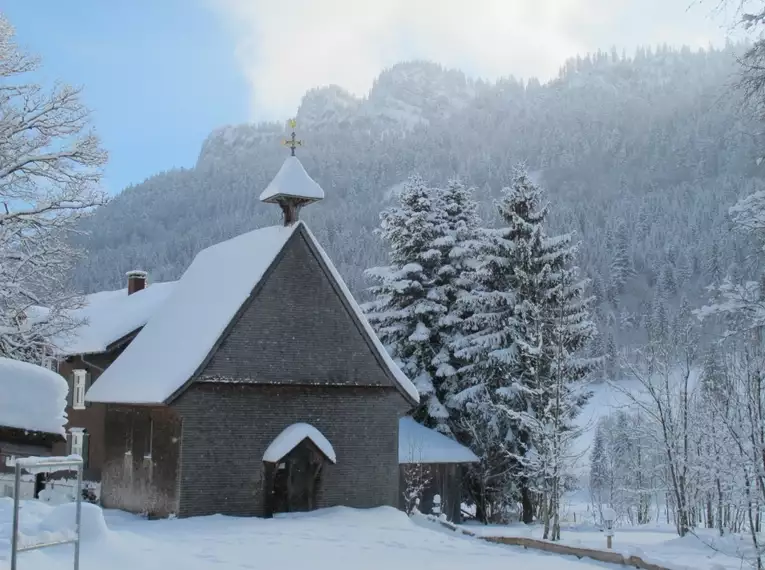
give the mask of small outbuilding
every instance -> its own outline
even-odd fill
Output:
[[[46,368],[29,363],[6,358],[0,358],[0,472],[11,471],[12,460],[21,457],[50,455],[54,445],[65,440],[67,384],[63,377]],[[39,478],[35,488],[35,494],[41,489],[42,478]]]
[[[415,494],[419,502],[418,508],[422,513],[430,514],[433,510],[435,496],[440,498],[440,512],[453,522],[459,522],[461,518],[462,488],[463,470],[467,464],[478,462],[479,458],[467,447],[437,431],[423,426],[410,417],[403,417],[399,423],[399,438],[400,490],[399,508],[407,511]]]

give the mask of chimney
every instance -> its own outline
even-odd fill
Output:
[[[132,294],[144,289],[146,286],[147,274],[145,271],[137,270],[133,270],[126,273],[128,281],[128,295],[132,295]]]

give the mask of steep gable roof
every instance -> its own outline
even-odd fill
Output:
[[[177,284],[173,293],[149,321],[133,341],[88,391],[86,399],[91,402],[149,404],[167,403],[180,393],[206,363],[239,312],[253,294],[264,277],[278,260],[286,244],[298,232],[307,237],[318,253],[349,308],[360,324],[381,363],[388,371],[396,384],[412,402],[418,401],[418,392],[391,359],[365,319],[361,311],[326,254],[305,225],[299,222],[289,226],[275,226],[252,231],[206,249],[199,253]]]

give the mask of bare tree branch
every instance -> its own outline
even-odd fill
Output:
[[[70,245],[69,235],[76,232],[79,220],[94,208],[105,203],[106,197],[99,184],[107,156],[88,124],[89,113],[79,100],[81,89],[59,84],[49,90],[29,81],[26,74],[39,66],[39,60],[20,51],[15,43],[13,26],[0,15],[0,178],[0,201],[4,205],[0,217],[0,355],[39,362],[54,350],[54,341],[75,325],[67,310],[77,305],[78,299],[69,288],[68,277],[72,265],[80,253]]]

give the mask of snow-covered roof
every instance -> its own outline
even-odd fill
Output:
[[[285,196],[301,198],[314,201],[324,199],[324,192],[320,186],[307,173],[298,158],[294,156],[290,156],[285,161],[275,177],[261,194],[260,201],[270,201],[279,196]]]
[[[273,226],[249,232],[207,248],[200,252],[174,287],[173,294],[163,303],[128,347],[104,372],[88,391],[86,400],[96,402],[127,403],[162,403],[184,384],[196,371],[225,329],[297,227],[293,226]]]
[[[0,426],[63,435],[67,417],[65,411],[68,386],[64,378],[55,372],[33,364],[0,357]]]
[[[394,363],[376,336],[329,258],[308,228],[301,222],[287,226],[273,226],[252,231],[210,247],[200,252],[175,286],[173,291],[127,348],[104,372],[88,391],[86,400],[92,402],[145,404],[164,403],[195,374],[229,324],[295,231],[303,228],[337,283],[348,304],[361,323],[378,355],[402,390],[414,401],[419,400],[416,388]]]
[[[306,423],[297,423],[289,426],[282,431],[272,442],[266,450],[263,456],[263,462],[276,463],[291,451],[301,442],[307,438],[313,442],[316,446],[332,463],[336,463],[336,454],[330,442],[318,429],[311,425]]]
[[[127,289],[101,292],[85,296],[83,307],[70,311],[71,318],[83,323],[73,330],[59,336],[53,340],[62,356],[81,354],[93,354],[107,351],[110,345],[143,326],[165,300],[173,289],[175,282],[153,284],[128,296]]]
[[[467,463],[478,462],[479,458],[468,448],[433,429],[428,428],[420,424],[410,417],[402,417],[399,422],[399,464],[422,463]]]
[[[34,473],[55,472],[82,462],[82,457],[79,455],[71,455],[67,456],[62,456],[40,457],[34,456],[15,459],[15,463],[21,467],[26,471],[30,473]]]

